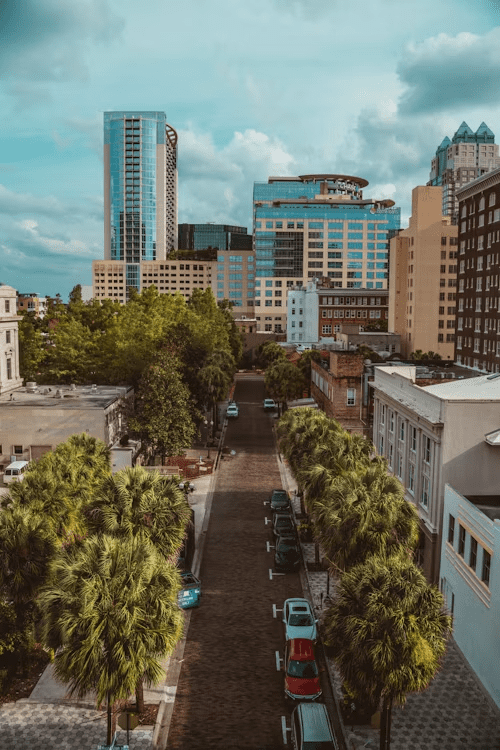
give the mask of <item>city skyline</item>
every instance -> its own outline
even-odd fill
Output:
[[[86,0],[74,6],[57,0],[6,2],[0,33],[0,99],[4,114],[0,144],[0,280],[23,292],[67,296],[74,284],[91,284],[91,260],[104,257],[103,112],[121,110],[164,111],[178,134],[179,222],[234,224],[251,228],[253,184],[274,175],[342,173],[369,179],[371,196],[393,199],[402,210],[402,227],[407,226],[413,187],[428,182],[431,162],[441,141],[465,120],[475,132],[483,119],[500,138],[499,59],[498,3],[453,1],[441,6],[425,2],[370,0],[362,8],[314,0],[257,0],[251,7],[239,0],[194,0],[188,7],[154,1],[145,10],[129,2]]]

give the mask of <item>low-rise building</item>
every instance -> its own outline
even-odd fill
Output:
[[[466,495],[475,494],[479,479],[485,494],[493,494],[498,491],[498,474],[489,457],[489,447],[484,439],[484,434],[499,428],[500,420],[500,378],[493,376],[476,376],[464,368],[437,369],[427,372],[422,385],[418,385],[417,367],[406,365],[394,366],[375,366],[373,380],[370,384],[374,391],[373,442],[378,453],[386,457],[391,471],[400,479],[405,489],[405,498],[416,507],[420,519],[421,537],[418,558],[429,581],[438,582],[445,484],[451,482],[458,491]]]
[[[479,679],[495,702],[500,708],[500,673],[498,669],[500,658],[500,640],[498,636],[498,624],[500,620],[500,495],[497,490],[495,494],[482,494],[483,486],[480,474],[475,473],[477,483],[473,493],[462,493],[446,483],[444,495],[444,523],[441,553],[440,584],[447,606],[453,617],[453,631],[454,639]],[[485,435],[485,451],[495,473],[498,462],[498,430],[496,430],[497,441],[489,442]]]
[[[382,323],[387,327],[388,311],[388,290],[372,292],[366,290],[334,288],[331,280],[326,278],[312,280],[303,285],[296,286],[288,291],[287,326],[287,343],[309,345],[333,343],[343,324],[356,323],[365,326],[372,324]]]
[[[348,431],[367,434],[367,405],[366,400],[363,396],[363,382],[364,360],[362,355],[354,352],[346,352],[330,351],[329,356],[329,362],[311,362],[311,395],[320,408],[325,412],[327,416],[336,420]]]
[[[126,410],[125,402],[133,397],[133,388],[128,386],[37,386],[33,382],[8,394],[0,394],[0,472],[13,460],[28,460],[36,459],[73,435],[84,432],[91,436],[101,440],[110,448],[126,431],[125,414]]]
[[[18,293],[17,298],[17,308],[18,312],[26,311],[34,313],[36,318],[44,318],[47,311],[47,298],[43,297],[36,293]]]

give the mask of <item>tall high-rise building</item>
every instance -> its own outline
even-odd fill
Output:
[[[499,274],[500,258],[500,169],[482,176],[457,191],[460,214],[458,232],[459,249],[458,270],[456,361],[464,366],[484,372],[500,373],[500,278]]]
[[[164,260],[177,245],[177,133],[166,121],[166,115],[162,112],[104,112],[104,210],[105,218],[104,241],[104,260],[126,262],[126,286],[139,289],[140,264],[145,261]]]
[[[417,186],[412,192],[412,213],[408,226],[390,241],[389,331],[400,334],[402,354],[408,358],[414,351],[435,352],[443,359],[453,359],[455,335],[455,324],[457,273],[458,227],[452,223],[451,217],[442,215],[442,188],[435,186]]]
[[[270,177],[267,183],[255,183],[253,201],[256,268],[255,311],[259,330],[264,330],[266,325],[272,325],[274,330],[285,329],[287,317],[287,290],[312,279],[329,278],[336,289],[388,289],[388,241],[400,227],[400,211],[391,200],[363,199],[363,188],[369,184],[365,179],[343,175],[329,174],[315,174],[295,177]]]
[[[189,250],[198,251],[210,249],[225,251],[235,251],[246,250],[250,251],[253,249],[252,236],[248,235],[246,227],[210,223],[200,224],[186,224],[179,224],[178,239],[178,247],[183,250]]]
[[[500,167],[499,145],[495,145],[495,135],[483,121],[475,133],[471,129],[466,123],[462,122],[452,139],[445,137],[437,150],[434,158],[432,159],[429,186],[442,186],[443,190],[442,199],[442,214],[456,218],[458,213],[458,203],[455,193],[459,188],[486,173]]]

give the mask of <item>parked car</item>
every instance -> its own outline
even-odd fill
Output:
[[[325,704],[321,703],[311,703],[301,702],[294,708],[291,718],[291,733],[292,743],[295,750],[307,750],[310,748],[317,748],[323,750],[338,750],[338,745],[329,717]]]
[[[293,700],[308,700],[313,701],[320,697],[322,693],[320,683],[318,666],[315,659],[314,645],[311,640],[300,638],[287,640],[285,647],[284,661],[285,677],[285,694]]]
[[[3,480],[4,484],[8,484],[12,482],[16,482],[24,480],[25,473],[28,467],[29,462],[24,460],[19,460],[11,463],[7,466],[4,473]]]
[[[296,535],[281,535],[276,538],[275,553],[275,568],[277,571],[292,572],[300,569],[300,547]]]
[[[181,572],[182,585],[182,589],[179,593],[178,598],[178,605],[183,609],[199,606],[201,597],[201,581],[190,571]]]
[[[269,399],[264,399],[264,404],[263,402],[264,410],[275,410],[277,405],[276,406],[275,400],[267,398]]]
[[[275,537],[286,534],[286,535],[291,536],[296,535],[296,527],[292,516],[285,511],[273,514],[273,521],[272,530]]]
[[[307,599],[301,598],[291,598],[284,601],[283,612],[283,622],[285,626],[285,637],[287,641],[294,638],[305,638],[313,641],[317,641],[317,619],[315,619],[311,605]]]
[[[231,402],[228,406],[226,412],[226,416],[229,417],[238,417],[239,415],[239,409],[236,403],[235,402]]]
[[[290,499],[288,494],[285,490],[281,489],[273,489],[270,496],[270,505],[272,512],[280,511],[286,509],[291,508],[290,503]]]

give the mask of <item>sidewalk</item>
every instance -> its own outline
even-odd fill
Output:
[[[456,750],[460,748],[471,750],[497,750],[500,746],[500,711],[483,687],[454,642],[450,639],[442,667],[426,691],[409,695],[405,706],[393,708],[391,736],[391,750]],[[326,594],[328,573],[324,571],[316,572],[307,570],[307,563],[314,563],[314,544],[302,544],[306,568],[305,572],[314,608],[320,620],[324,608],[323,601]],[[379,732],[366,725],[358,726],[345,726],[349,750],[377,749],[379,745]],[[280,469],[284,486],[291,494],[295,513],[300,512],[300,501],[292,495],[297,484],[286,461],[280,459]],[[332,659],[327,659],[331,682],[341,702],[341,680]],[[335,584],[330,578],[330,593]]]
[[[48,664],[29,698],[0,706],[0,747],[19,750],[46,750],[51,747],[60,750],[96,750],[97,746],[104,743],[106,736],[106,711],[95,711],[95,698],[91,693],[81,700],[72,699],[67,696],[67,687],[55,678],[53,664]],[[203,541],[203,529],[208,519],[215,474],[199,477],[194,481],[195,491],[189,495],[188,500],[195,513],[195,555],[192,568],[196,575],[199,570]],[[161,684],[144,690],[145,703],[155,703],[166,706],[173,703],[175,696],[173,673],[180,664],[179,649],[183,649],[189,625],[191,611],[187,609],[184,636],[173,655],[162,662],[165,678]],[[154,746],[161,747],[161,727],[157,719],[157,727],[142,727],[130,732],[130,750],[149,750]],[[118,744],[126,744],[126,732],[118,731]],[[153,739],[159,743],[153,746]]]

